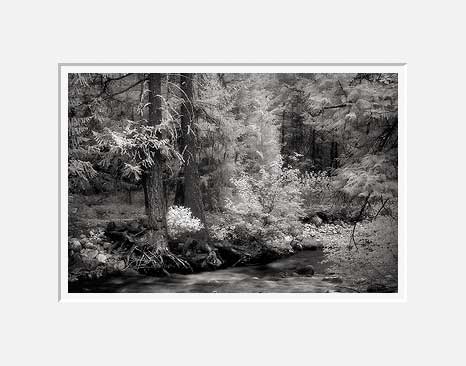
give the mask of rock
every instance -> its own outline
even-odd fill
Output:
[[[103,242],[102,245],[103,248],[108,251],[109,250],[112,248],[112,244],[109,242]]]
[[[105,254],[99,253],[96,258],[100,263],[106,263],[107,259],[107,256]]]
[[[115,269],[119,271],[123,271],[125,269],[126,265],[124,261],[123,260],[119,260],[121,261],[116,262],[114,266]]]
[[[78,266],[82,265],[83,261],[81,255],[78,253],[74,253],[69,259],[69,266]]]
[[[114,263],[110,264],[108,260],[105,265],[105,274],[108,275],[114,274],[116,272],[120,272],[115,268]]]
[[[126,276],[136,277],[137,276],[142,276],[135,270],[130,268],[126,268],[122,273]]]
[[[133,221],[135,220],[131,221],[112,221],[108,223],[106,228],[105,231],[106,234],[116,232],[127,232],[133,234],[134,234],[138,233],[143,230],[145,225],[144,224],[145,220],[141,220]]]
[[[333,283],[342,283],[343,281],[341,277],[335,276],[329,276],[325,277],[321,280]]]
[[[322,242],[319,242],[319,241],[307,238],[304,238],[300,243],[303,251],[304,250],[314,250],[321,249],[323,246]]]
[[[323,221],[319,216],[315,215],[311,218],[311,220],[310,221],[316,226],[318,227],[322,225]]]
[[[138,233],[143,229],[141,225],[137,222],[130,222],[127,227],[127,231],[134,234]]]
[[[78,276],[77,276],[74,274],[69,274],[68,279],[68,281],[69,283],[78,282],[79,280]]]
[[[86,269],[91,271],[96,269],[101,264],[98,260],[94,259],[90,259],[86,257],[83,257],[83,264]]]
[[[310,276],[314,275],[315,271],[313,266],[311,265],[306,265],[306,266],[299,268],[296,271],[297,274],[302,275]]]
[[[367,292],[372,293],[380,293],[395,292],[394,289],[390,289],[390,288],[383,284],[372,284],[367,287]]]
[[[91,249],[97,249],[97,246],[91,242],[89,241],[85,241],[83,244],[84,248]]]
[[[209,254],[201,253],[197,254],[192,252],[189,255],[188,260],[192,268],[199,270],[213,270],[219,268],[224,262],[218,257],[216,252],[212,250]]]
[[[295,251],[299,251],[303,250],[303,247],[300,241],[293,241],[291,244],[292,249]]]
[[[82,234],[80,236],[81,240],[82,239],[86,238],[86,235]]]
[[[98,254],[99,254],[97,250],[93,249],[83,249],[85,250],[81,251],[82,256],[87,258],[90,259],[96,258]]]
[[[215,251],[211,251],[208,255],[205,260],[205,264],[209,267],[213,268],[217,268],[221,266],[222,264],[222,262],[218,257]]]
[[[260,241],[253,238],[244,241],[236,240],[231,242],[226,240],[219,242],[215,242],[211,243],[217,253],[224,266],[236,266],[252,264],[264,264],[272,262],[274,260],[288,256],[293,253],[292,247],[288,244],[280,245],[273,245],[273,243]]]
[[[79,252],[82,248],[82,246],[79,240],[74,238],[74,239],[71,240],[69,244],[70,249],[71,249],[76,252]]]

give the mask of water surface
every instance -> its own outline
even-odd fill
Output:
[[[169,277],[155,277],[136,274],[123,274],[102,279],[69,285],[69,292],[89,292],[100,293],[117,292],[140,293],[144,292],[163,293],[183,292],[194,293],[258,293],[262,292],[277,293],[292,292],[296,293],[315,292],[346,292],[351,291],[341,285],[330,282],[324,272],[326,268],[322,263],[323,257],[322,251],[303,251],[295,254],[290,257],[278,260],[265,265],[260,265],[230,268],[209,272],[205,272],[185,275],[174,274]],[[312,265],[316,271],[313,276],[300,275],[295,272],[297,268],[301,268],[307,265]]]

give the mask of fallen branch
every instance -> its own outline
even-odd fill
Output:
[[[350,242],[351,244],[351,240],[352,240],[357,250],[358,250],[358,247],[354,236],[357,223],[359,222],[362,217],[364,211],[369,201],[369,199],[371,195],[371,193],[369,193],[366,198],[364,202],[363,206],[362,206],[357,218],[356,218],[352,231]]]
[[[385,206],[389,200],[389,198],[387,198],[384,202],[382,197],[380,197],[382,204],[382,205],[377,212],[374,218],[374,220],[377,218],[380,213],[385,207]]]

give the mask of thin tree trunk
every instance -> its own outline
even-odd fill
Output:
[[[145,214],[148,215],[149,215],[149,204],[147,188],[147,182],[146,184],[147,177],[145,171],[142,176],[142,184],[144,196]]]
[[[334,155],[335,168],[338,168],[338,159],[337,161],[338,155],[338,142],[335,142]]]
[[[131,205],[132,205],[132,190],[130,187],[127,191],[128,195],[128,204]]]
[[[196,117],[193,102],[193,79],[196,74],[181,74],[180,82],[183,96],[183,103],[181,107],[181,124],[182,138],[181,151],[183,151],[183,157],[185,161],[184,168],[184,200],[185,206],[191,209],[192,215],[200,220],[204,227],[196,236],[200,239],[208,240],[208,233],[205,218],[204,208],[200,186],[200,179],[198,169],[198,153],[196,143],[195,127],[194,122]]]
[[[338,146],[337,142],[332,141],[331,144],[330,156],[331,162],[331,167],[333,168],[337,168],[337,162]]]
[[[286,112],[284,108],[282,117],[281,132],[281,152],[283,153],[284,148],[285,144],[285,118]]]
[[[358,249],[356,241],[354,236],[357,223],[362,219],[364,211],[368,203],[371,196],[371,193],[369,193],[364,201],[364,202],[354,223],[351,236],[350,243],[351,241],[352,240],[355,245],[356,249]]]

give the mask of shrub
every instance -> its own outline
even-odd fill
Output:
[[[228,199],[226,207],[233,216],[233,220],[230,224],[230,232],[234,232],[237,236],[240,232],[256,238],[273,242],[283,241],[299,233],[301,225],[299,218],[303,215],[301,194],[302,188],[302,181],[298,170],[285,167],[280,159],[260,169],[259,173],[254,176],[249,174],[243,173],[237,178],[231,180],[234,187],[232,198]],[[225,228],[218,230],[225,237]]]
[[[182,206],[172,206],[168,209],[167,216],[167,222],[168,232],[171,238],[175,239],[180,237],[183,235],[200,231],[203,227],[201,222],[197,217],[193,217],[190,209]]]
[[[303,198],[306,203],[322,203],[325,199],[329,199],[334,193],[331,179],[326,171],[322,171],[320,172],[307,172],[303,174],[302,181],[302,186]]]
[[[346,231],[346,241],[342,237],[334,241],[327,241],[324,246],[324,251],[326,255],[326,262],[329,263],[331,271],[343,277],[359,278],[364,283],[383,283],[389,285],[396,285],[397,279],[398,258],[397,221],[389,216],[380,216],[375,220],[363,222],[358,225],[355,235],[356,247],[350,239],[352,228],[348,227]]]

